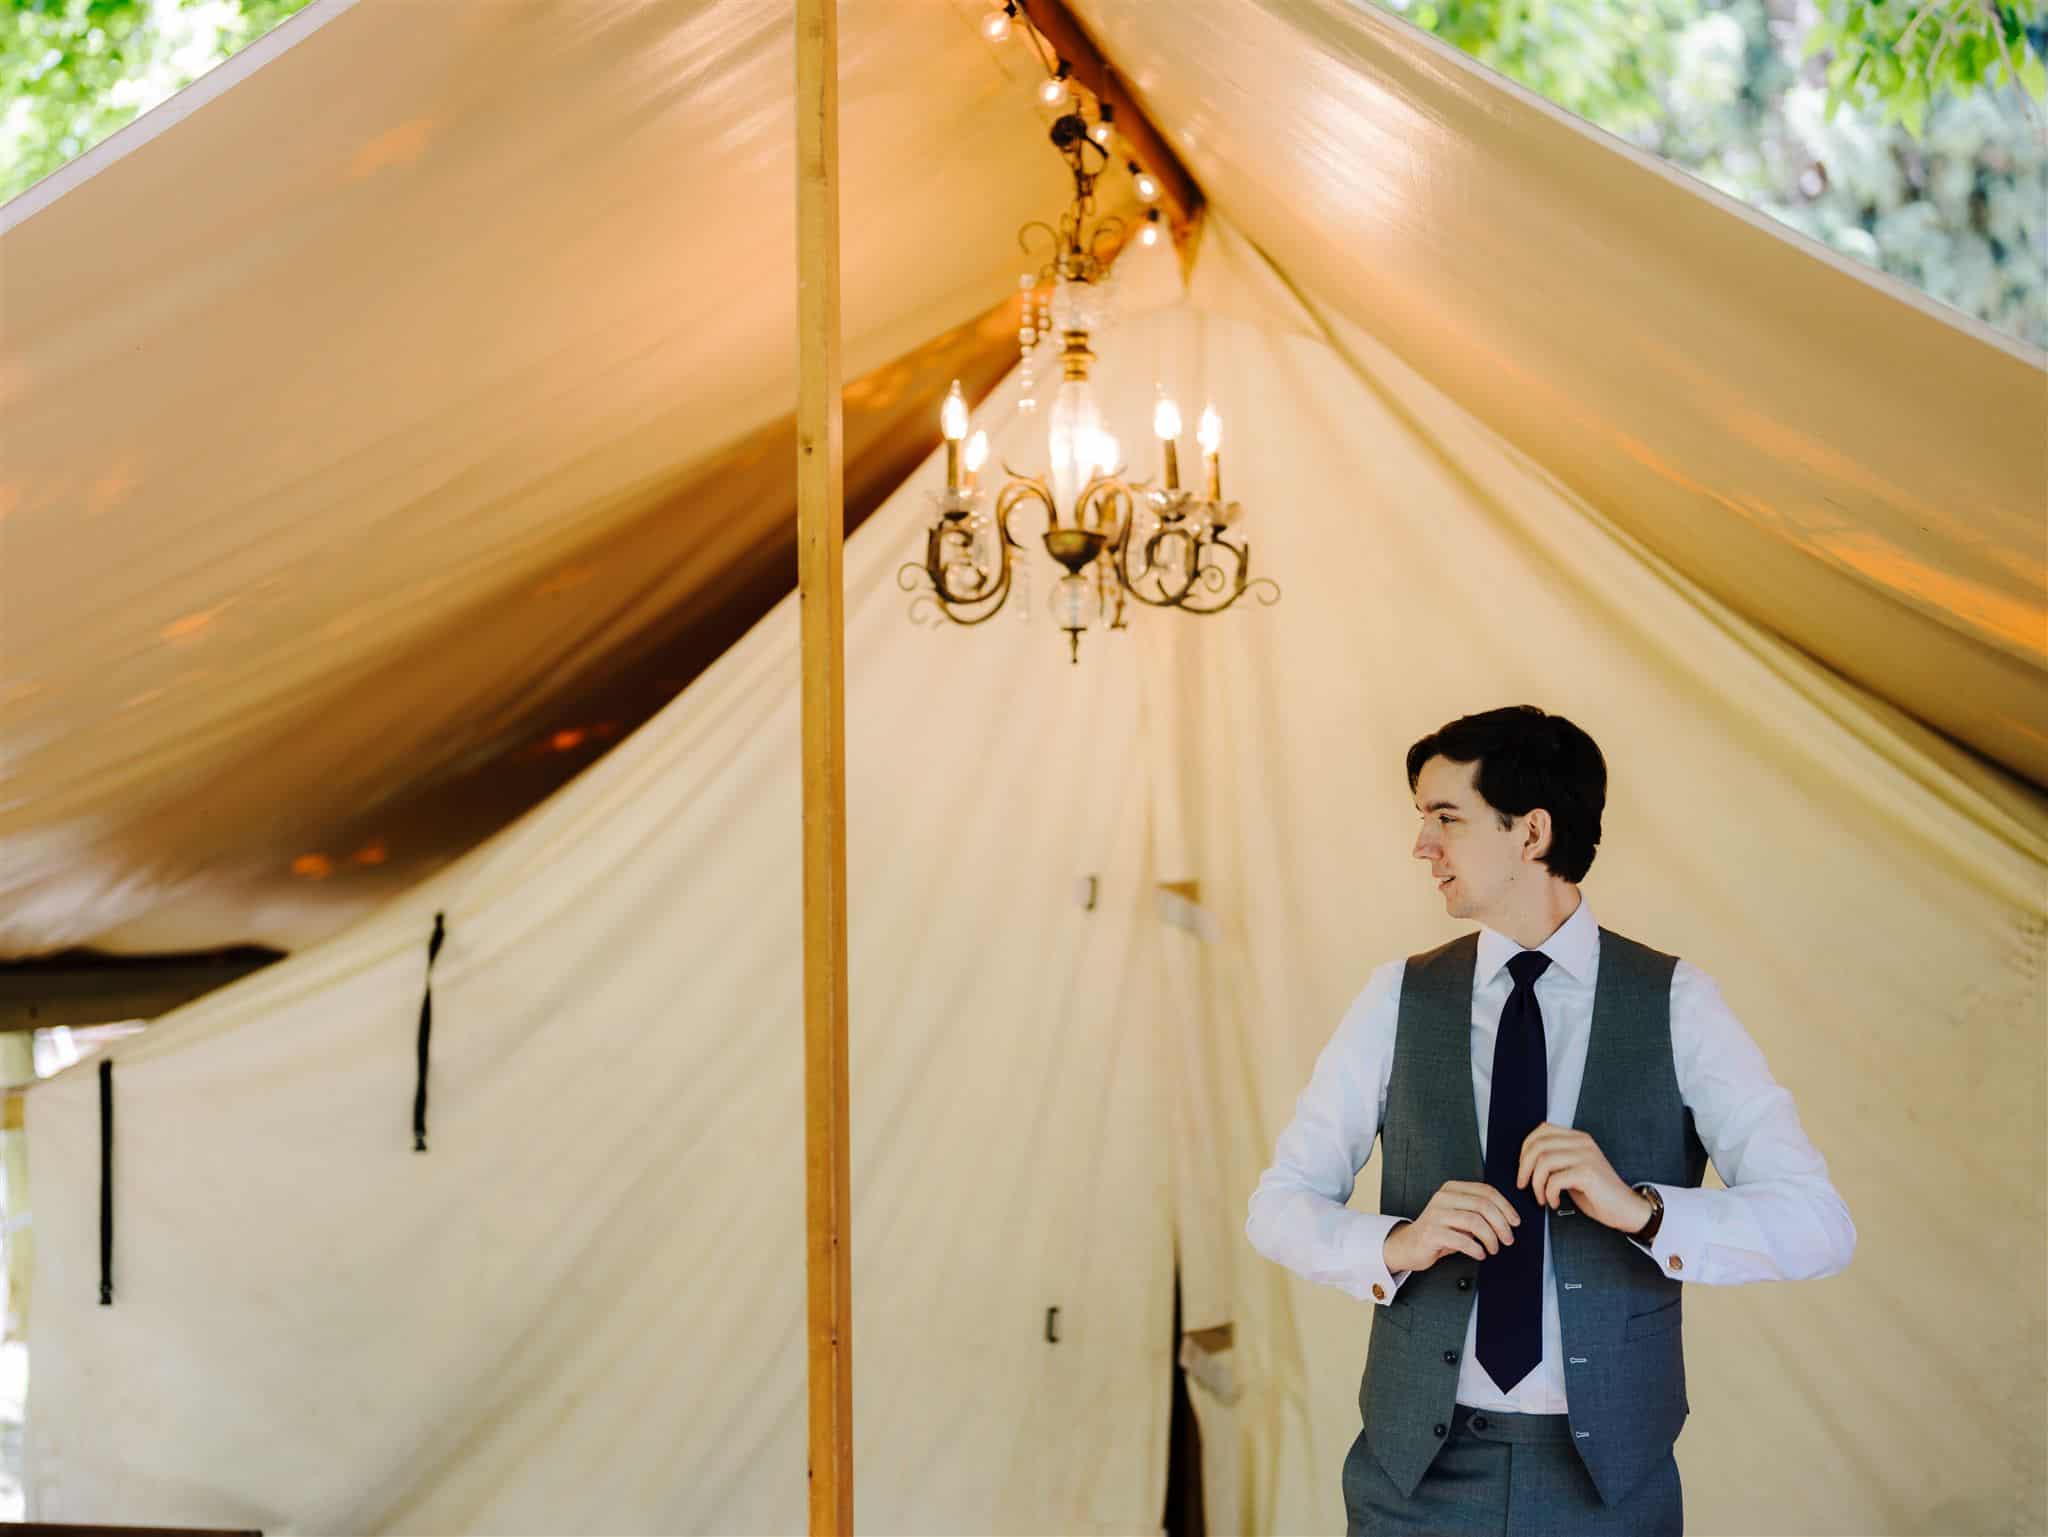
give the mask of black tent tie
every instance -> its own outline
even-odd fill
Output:
[[[427,1084],[431,1031],[431,981],[433,965],[445,941],[445,923],[443,914],[437,912],[428,949],[427,977],[417,1034],[417,1080],[413,1114],[414,1152],[426,1153]]]
[[[98,1066],[99,1086],[101,1171],[100,1198],[100,1306],[111,1306],[113,1302],[112,1271],[113,1241],[113,1196],[112,1185],[113,1129],[112,1062],[103,1058]]]

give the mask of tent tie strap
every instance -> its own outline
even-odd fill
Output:
[[[99,1300],[100,1306],[111,1306],[113,1302],[112,1267],[114,1227],[112,1178],[113,1132],[112,1065],[110,1060],[103,1059],[98,1066],[99,1090],[101,1172],[100,1191],[100,1279]]]
[[[427,1084],[430,1049],[431,1021],[431,982],[433,965],[444,943],[446,934],[444,914],[437,912],[428,948],[427,975],[417,1034],[417,1078],[413,1114],[414,1152],[426,1153]]]

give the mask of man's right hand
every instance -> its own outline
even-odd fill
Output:
[[[1392,1228],[1384,1242],[1383,1257],[1389,1272],[1397,1273],[1427,1270],[1447,1254],[1458,1252],[1480,1261],[1515,1241],[1512,1231],[1521,1221],[1507,1198],[1485,1183],[1454,1181],[1443,1184],[1417,1218]]]

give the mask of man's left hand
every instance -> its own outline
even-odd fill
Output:
[[[1649,1201],[1622,1180],[1589,1134],[1545,1122],[1537,1126],[1523,1143],[1517,1175],[1517,1188],[1530,1188],[1539,1204],[1556,1210],[1565,1192],[1570,1192],[1579,1211],[1608,1227],[1630,1234],[1640,1230],[1650,1219],[1653,1209]]]

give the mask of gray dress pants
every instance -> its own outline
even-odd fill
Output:
[[[1682,1537],[1682,1497],[1675,1457],[1647,1478],[1617,1506],[1604,1505],[1573,1445],[1567,1417],[1503,1414],[1458,1407],[1446,1443],[1412,1497],[1404,1498],[1382,1469],[1360,1432],[1342,1468],[1349,1537],[1609,1537]]]

